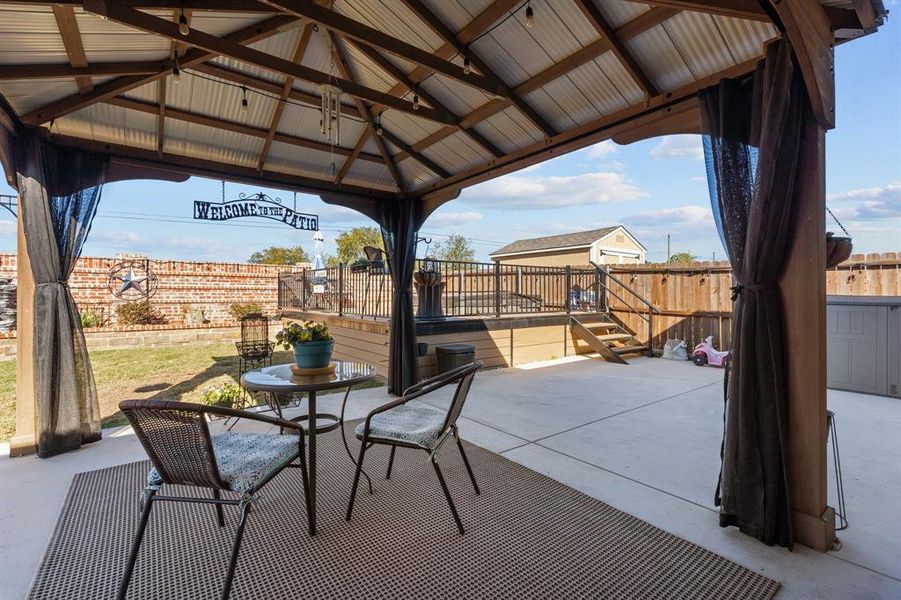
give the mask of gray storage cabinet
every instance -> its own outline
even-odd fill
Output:
[[[827,384],[830,388],[897,397],[901,397],[901,297],[849,296],[827,296]]]

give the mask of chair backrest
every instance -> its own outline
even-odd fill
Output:
[[[370,262],[383,261],[383,251],[377,247],[371,246],[364,246],[363,250],[367,258]]]
[[[164,483],[188,485],[227,489],[227,485],[220,476],[203,405],[157,400],[131,400],[120,403],[120,408],[133,427],[138,438]]]
[[[483,364],[481,361],[477,361],[460,367],[449,373],[455,373],[454,377],[451,381],[457,380],[457,385],[442,428],[443,431],[450,427],[454,426],[463,408],[474,379],[475,373],[482,368]]]
[[[241,318],[241,341],[242,345],[267,344],[269,340],[268,325],[268,319],[260,313],[252,313]]]

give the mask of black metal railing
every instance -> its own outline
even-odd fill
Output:
[[[513,314],[603,312],[606,308],[599,274],[592,268],[532,266],[454,261],[418,260],[413,286],[414,312],[421,319],[444,317],[498,316]],[[278,303],[281,310],[318,311],[373,318],[389,318],[390,312],[392,283],[387,269],[381,266],[361,265],[353,267],[342,266],[280,274],[278,281]]]

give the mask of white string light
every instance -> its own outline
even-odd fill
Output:
[[[178,25],[179,33],[183,36],[189,35],[190,31],[188,21],[183,9],[182,7],[181,13],[178,20]]]
[[[525,23],[527,28],[532,28],[534,24],[534,12],[531,6],[530,0],[526,7],[525,16]]]
[[[246,86],[241,86],[242,91],[243,95],[241,103],[241,109],[244,114],[248,112],[249,105],[247,97],[247,90]]]

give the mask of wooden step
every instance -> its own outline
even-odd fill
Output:
[[[607,331],[618,328],[618,325],[616,323],[608,322],[601,323],[595,323],[583,324],[588,330],[593,332],[599,330]]]
[[[618,355],[627,354],[639,353],[643,353],[647,352],[648,347],[645,345],[635,345],[631,346],[613,347],[612,346],[611,350]]]
[[[593,350],[601,355],[606,361],[623,364],[629,364],[615,352],[604,342],[600,341],[596,335],[591,332],[580,322],[575,317],[570,317],[570,325],[573,335],[583,340]]]
[[[629,340],[633,339],[633,335],[626,333],[614,333],[610,334],[595,335],[597,338],[603,342],[620,342]]]

